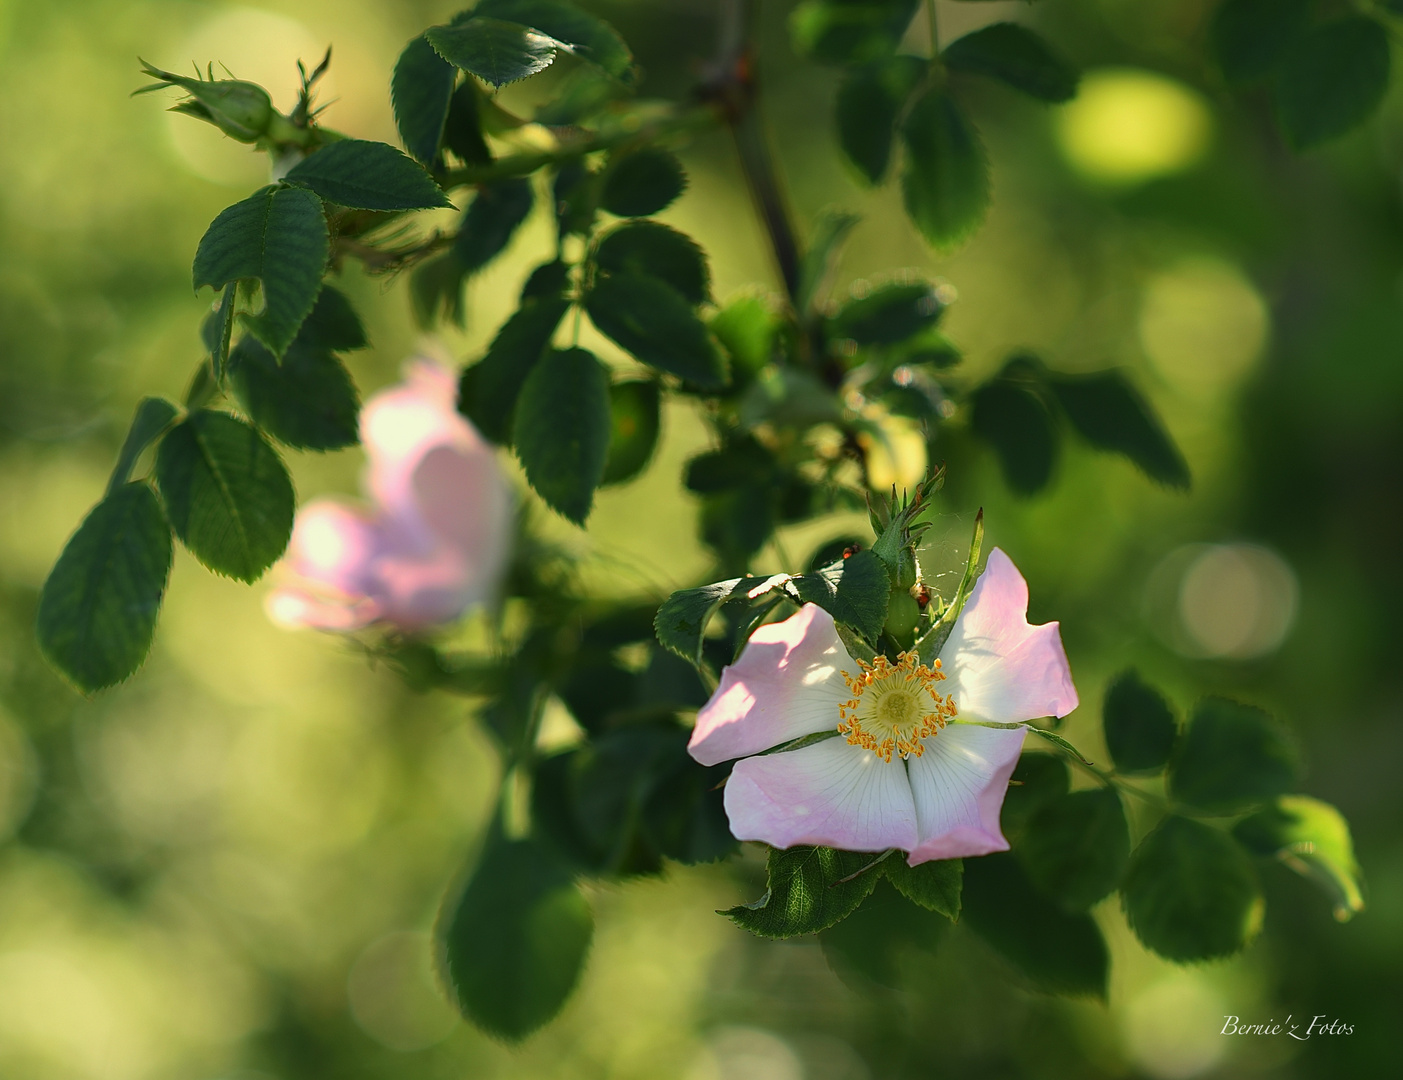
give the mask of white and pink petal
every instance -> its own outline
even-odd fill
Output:
[[[1009,849],[1000,827],[1000,811],[1026,734],[1024,730],[993,729],[953,723],[924,742],[924,755],[907,759],[906,766],[917,816],[918,842],[909,851],[908,863],[913,866],[930,860],[982,855]]]

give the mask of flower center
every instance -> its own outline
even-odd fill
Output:
[[[937,692],[934,685],[945,679],[939,659],[932,668],[919,663],[913,652],[900,653],[895,665],[880,655],[871,664],[858,659],[859,674],[841,673],[854,697],[839,707],[840,718],[836,731],[846,736],[849,744],[863,747],[889,763],[895,754],[903,758],[924,755],[923,740],[938,733],[958,711],[954,700]]]

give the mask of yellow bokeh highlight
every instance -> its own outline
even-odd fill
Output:
[[[1270,318],[1266,302],[1252,283],[1233,265],[1218,258],[1196,257],[1179,261],[1150,278],[1144,290],[1138,320],[1139,342],[1153,365],[1168,382],[1189,393],[1210,395],[1236,385],[1250,372],[1263,353],[1269,337]]]
[[[1212,122],[1208,106],[1195,91],[1163,75],[1136,69],[1103,69],[1085,74],[1076,98],[1057,113],[1057,134],[1061,149],[1072,167],[1089,179],[1108,184],[1133,184],[1186,170],[1202,159],[1211,142]]]

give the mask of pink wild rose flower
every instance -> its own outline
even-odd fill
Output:
[[[284,583],[267,597],[269,616],[280,625],[346,632],[379,622],[413,630],[452,621],[471,606],[490,599],[505,568],[511,541],[514,496],[491,448],[456,408],[457,386],[453,373],[437,362],[421,359],[407,363],[404,381],[370,397],[360,413],[360,436],[368,461],[363,482],[376,508],[370,513],[329,500],[317,500],[299,509],[283,567]]]
[[[698,717],[688,750],[704,766],[739,758],[725,787],[724,804],[734,836],[783,848],[811,844],[856,851],[904,850],[911,866],[931,860],[980,855],[1009,849],[998,823],[1001,807],[1026,734],[1023,729],[994,729],[958,721],[1016,723],[1044,716],[1065,716],[1079,703],[1055,622],[1033,627],[1026,621],[1028,586],[1007,555],[996,547],[933,667],[922,666],[912,653],[893,663],[880,656],[871,664],[857,662],[847,653],[828,612],[810,603],[784,621],[757,629]],[[752,757],[796,738],[834,731],[836,736],[790,751]]]

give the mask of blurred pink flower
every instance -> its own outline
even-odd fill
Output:
[[[373,513],[318,499],[299,510],[283,567],[285,582],[268,596],[266,608],[273,621],[288,627],[307,626],[344,633],[381,621],[410,631],[454,620],[472,605],[491,599],[504,570],[511,541],[514,496],[492,449],[456,409],[457,385],[453,373],[436,362],[420,359],[406,364],[405,381],[372,396],[361,409],[360,436],[368,461],[364,484],[376,508]]]
[[[1048,715],[1065,716],[1079,703],[1055,622],[1033,627],[1026,620],[1028,586],[1006,554],[996,548],[932,668],[906,653],[896,662],[859,663],[848,654],[827,611],[808,603],[791,618],[756,630],[736,663],[724,669],[719,687],[699,713],[688,751],[705,766],[740,757],[725,787],[724,804],[736,838],[763,841],[779,848],[810,844],[860,851],[905,850],[909,864],[1007,850],[998,819],[1008,783],[1019,756],[1026,731],[975,726],[957,720],[1016,723]],[[761,754],[790,740],[829,731],[836,736],[794,750]]]

